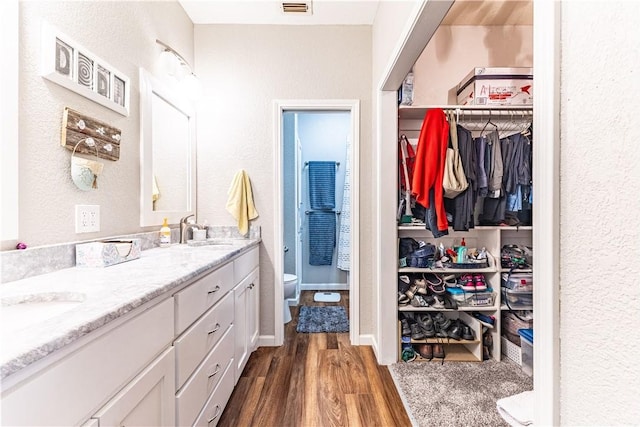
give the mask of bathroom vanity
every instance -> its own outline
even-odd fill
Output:
[[[178,245],[144,251],[140,259],[105,268],[70,268],[0,285],[0,296],[3,305],[1,362],[2,378],[1,425],[76,425],[91,426],[116,425],[152,425],[156,426],[191,425],[211,426],[216,424],[258,338],[259,240],[239,239],[226,244],[197,247]],[[32,319],[20,324],[19,319]]]

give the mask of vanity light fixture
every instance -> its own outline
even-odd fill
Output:
[[[175,77],[179,82],[187,96],[192,100],[196,99],[201,95],[202,91],[201,83],[194,73],[188,62],[174,49],[165,43],[157,39],[156,38],[156,43],[162,46],[163,50],[161,54],[160,59],[168,74]]]

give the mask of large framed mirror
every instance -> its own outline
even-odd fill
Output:
[[[140,72],[141,168],[141,213],[140,220],[141,226],[152,226],[162,224],[164,218],[168,218],[169,223],[178,223],[180,218],[196,212],[196,166],[195,111],[190,101],[180,93],[141,68]]]

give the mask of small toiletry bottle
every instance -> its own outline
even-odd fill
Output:
[[[458,248],[457,259],[457,263],[465,263],[467,258],[467,252],[466,243],[463,237],[459,247]]]
[[[167,218],[164,218],[164,221],[162,226],[160,230],[160,247],[166,247],[170,246],[171,242],[171,231],[168,225]]]

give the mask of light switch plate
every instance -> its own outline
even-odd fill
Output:
[[[100,205],[75,205],[75,232],[77,233],[100,232]]]

